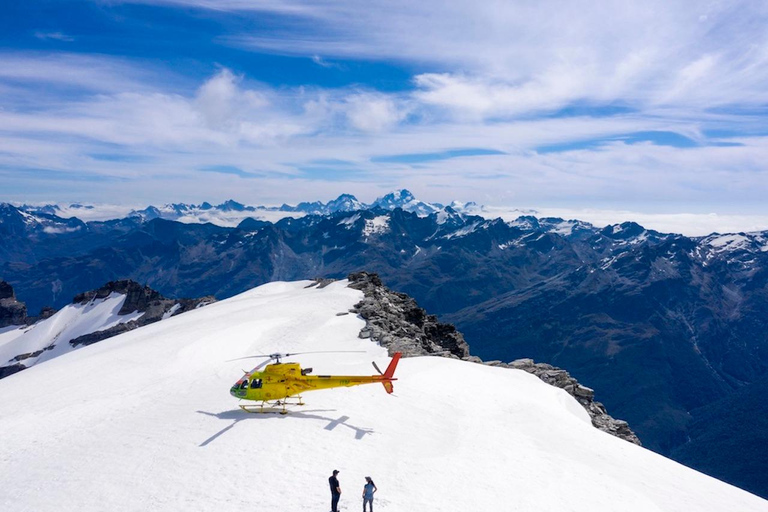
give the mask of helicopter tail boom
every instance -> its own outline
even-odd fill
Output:
[[[389,394],[393,393],[393,387],[392,380],[398,380],[394,378],[394,374],[397,364],[401,357],[401,352],[396,352],[393,356],[391,361],[383,375],[382,383],[384,387],[386,392]]]

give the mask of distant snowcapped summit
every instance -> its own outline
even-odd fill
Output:
[[[375,200],[372,206],[377,206],[386,209],[393,209],[401,206],[401,208],[411,202],[416,200],[412,193],[406,189],[401,189],[385,195]]]
[[[225,211],[240,211],[240,212],[248,210],[253,212],[255,209],[254,207],[246,206],[240,203],[230,199],[219,205],[215,208]]]
[[[348,194],[342,194],[336,199],[328,202],[327,207],[330,213],[356,211],[365,209],[365,204],[361,203],[355,196]]]
[[[52,214],[37,212],[29,212],[8,203],[0,203],[0,234],[27,235],[58,235],[74,233],[86,229],[86,224],[76,218],[65,219]]]
[[[391,210],[399,208],[423,217],[439,212],[442,208],[441,204],[424,202],[416,199],[410,191],[401,189],[382,196],[371,204],[362,203],[354,195],[345,193],[325,203],[320,201],[302,202],[295,205],[285,204],[278,206],[252,206],[230,199],[215,206],[208,201],[200,204],[170,203],[160,206],[149,205],[143,208],[130,208],[111,205],[101,205],[97,206],[78,203],[63,205],[52,204],[11,206],[15,209],[33,215],[47,215],[56,216],[62,219],[75,218],[85,221],[102,221],[126,218],[137,219],[144,223],[157,218],[190,224],[209,223],[224,227],[235,227],[247,218],[263,221],[276,222],[287,217],[297,218],[306,215],[331,215],[341,212],[351,212],[376,208]],[[478,211],[482,208],[473,203],[464,203],[453,202],[453,209],[463,212]]]
[[[416,199],[411,192],[405,189],[401,189],[388,194],[375,200],[371,206],[389,210],[399,208],[423,216],[427,216],[431,214],[436,213],[441,210],[441,206],[424,202]]]

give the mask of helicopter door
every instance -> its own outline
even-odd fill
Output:
[[[250,386],[251,389],[258,389],[262,387],[262,380],[260,379],[253,379]]]

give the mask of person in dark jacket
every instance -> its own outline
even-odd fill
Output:
[[[369,505],[369,512],[373,512],[373,500],[374,494],[377,490],[377,489],[371,477],[367,476],[365,477],[366,483],[364,486],[362,495],[363,499],[363,512],[367,511],[366,510],[366,503],[370,504]]]
[[[329,481],[331,493],[331,512],[338,512],[338,503],[340,498],[341,492],[340,485],[336,475],[340,472],[334,469],[331,477],[329,477]]]

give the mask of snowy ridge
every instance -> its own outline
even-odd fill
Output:
[[[0,367],[18,362],[27,367],[62,355],[75,349],[69,342],[83,335],[108,329],[118,324],[137,320],[145,313],[139,312],[122,315],[118,314],[126,299],[125,295],[113,293],[106,298],[92,301],[85,304],[70,304],[51,316],[32,325],[0,330]],[[39,355],[17,359],[21,355],[30,354],[42,351]]]
[[[227,391],[248,362],[236,358],[275,351],[360,350],[364,353],[310,354],[295,357],[304,367],[313,366],[316,373],[371,374],[370,360],[387,365],[386,350],[357,336],[365,321],[346,312],[363,297],[343,281],[305,289],[309,282],[267,284],[232,298],[91,345],[0,381],[0,431],[9,442],[0,443],[0,508],[10,511],[197,510],[328,510],[328,477],[333,468],[341,469],[342,511],[359,508],[364,475],[372,475],[379,489],[375,503],[377,511],[429,510],[460,511],[532,510],[567,511],[765,511],[768,502],[593,428],[585,411],[572,397],[525,372],[436,357],[402,359],[392,397],[375,385],[307,393],[305,407],[286,416],[243,414]],[[45,403],[45,414],[40,414],[40,384],[55,383],[57,400]]]
[[[717,253],[723,253],[736,251],[759,252],[763,252],[768,251],[768,237],[765,232],[758,232],[754,233],[720,234],[716,233],[701,239],[702,246],[710,248]]]

